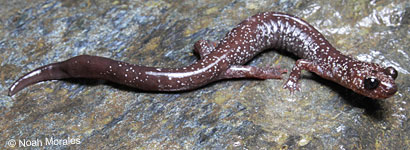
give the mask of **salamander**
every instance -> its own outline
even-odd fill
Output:
[[[142,66],[97,56],[83,55],[77,56],[64,61],[50,64],[37,68],[21,77],[9,87],[9,95],[11,96],[29,85],[42,81],[70,78],[85,78],[106,80],[145,91],[180,91],[193,90],[221,79],[242,78],[271,79],[281,79],[281,75],[288,71],[279,67],[259,67],[243,65],[263,50],[270,49],[285,50],[299,57],[291,71],[288,79],[282,87],[288,89],[292,92],[300,90],[298,82],[301,77],[301,71],[306,70],[314,73],[325,79],[333,81],[362,95],[375,99],[384,99],[390,97],[396,93],[398,87],[395,83],[398,73],[393,67],[386,67],[373,63],[363,62],[342,54],[331,45],[319,31],[305,21],[292,15],[276,12],[263,12],[250,17],[240,23],[234,28],[219,42],[214,42],[206,40],[200,40],[194,43],[194,51],[199,54],[199,59],[191,65],[179,68],[162,68]]]

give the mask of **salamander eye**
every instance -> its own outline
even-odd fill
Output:
[[[364,81],[364,88],[368,90],[371,90],[377,88],[379,84],[379,81],[374,77],[368,77],[370,78],[366,78]]]
[[[384,73],[390,76],[394,79],[396,79],[398,75],[397,71],[392,67],[387,67],[384,72],[386,72]]]

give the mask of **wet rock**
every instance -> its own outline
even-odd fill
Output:
[[[119,1],[97,1],[40,0],[36,1],[5,1],[0,7],[0,52],[2,53],[0,71],[0,130],[2,134],[0,138],[2,149],[10,149],[13,140],[17,141],[15,147],[22,148],[20,141],[31,141],[31,147],[50,149],[84,148],[93,149],[287,149],[400,149],[409,146],[409,130],[408,117],[410,106],[408,102],[410,93],[409,36],[409,10],[407,2],[373,1],[345,1],[341,2],[325,1],[221,1],[217,3],[211,3],[204,1]],[[193,44],[200,39],[218,41],[239,22],[254,14],[266,11],[277,11],[290,13],[300,17],[309,22],[325,35],[331,43],[343,53],[365,61],[375,62],[382,65],[395,67],[400,73],[396,81],[400,90],[392,97],[386,100],[372,100],[353,93],[349,90],[305,71],[301,83],[301,91],[291,95],[288,91],[281,88],[284,80],[236,80],[220,81],[194,91],[177,93],[147,93],[119,85],[100,81],[78,80],[49,81],[36,84],[31,86],[12,97],[7,96],[7,88],[22,74],[40,66],[83,54],[96,55],[147,66],[168,67],[186,66],[198,58],[193,53]],[[278,65],[289,70],[294,64],[294,57],[274,51],[267,51],[258,56],[248,64],[257,66]],[[39,139],[43,145],[34,145]],[[46,144],[52,137],[54,142]]]

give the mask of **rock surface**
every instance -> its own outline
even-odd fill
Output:
[[[59,149],[230,149],[404,149],[410,147],[409,105],[410,93],[410,31],[410,3],[403,1],[337,1],[320,0],[312,2],[299,0],[289,1],[284,0],[234,1],[222,0],[217,3],[210,1],[167,1],[155,0],[149,1],[109,0],[38,0],[34,1],[16,0],[1,0],[0,11],[0,59],[0,149],[24,148]],[[7,96],[8,87],[21,75],[40,66],[83,54],[96,55],[146,66],[173,67],[188,65],[198,59],[192,52],[194,42],[203,39],[218,41],[239,22],[254,14],[266,11],[276,11],[290,13],[305,19],[325,35],[331,43],[343,53],[365,61],[371,61],[387,66],[394,66],[400,73],[396,81],[400,90],[392,97],[386,100],[372,100],[355,94],[344,88],[304,71],[300,91],[292,95],[286,90],[281,88],[284,80],[234,80],[217,82],[195,91],[176,93],[145,93],[114,84],[97,81],[77,80],[51,81],[35,84],[11,97]],[[268,50],[257,57],[248,64],[257,66],[276,65],[289,69],[294,65],[295,58]]]

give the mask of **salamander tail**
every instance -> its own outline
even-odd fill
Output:
[[[51,64],[44,66],[40,67],[28,73],[21,77],[10,86],[8,93],[9,96],[11,96],[28,86],[32,84],[39,83],[37,82],[49,80],[60,79],[68,77],[67,73],[64,70],[60,69],[63,64],[59,63],[53,63],[55,64]]]

